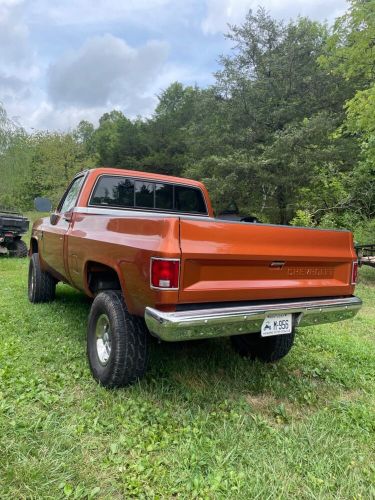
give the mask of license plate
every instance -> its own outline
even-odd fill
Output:
[[[270,315],[265,318],[262,325],[261,332],[261,336],[265,337],[277,335],[288,334],[292,332],[292,314],[282,314],[280,315]]]

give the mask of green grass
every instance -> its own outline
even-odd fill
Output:
[[[85,347],[86,324],[90,303],[84,296],[64,285],[58,285],[56,302],[31,306],[26,297],[27,260],[0,258],[0,495],[1,499],[36,498],[229,498],[370,498],[375,496],[375,271],[361,270],[361,283],[357,291],[364,301],[364,308],[356,318],[346,322],[300,330],[294,348],[284,360],[272,366],[243,360],[231,350],[228,339],[177,344],[153,344],[150,367],[145,380],[128,389],[108,391],[98,386],[91,377],[86,360]]]

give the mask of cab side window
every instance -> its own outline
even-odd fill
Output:
[[[134,181],[127,178],[111,177],[107,176],[100,179],[96,186],[90,201],[91,204],[102,206],[121,207],[134,207]]]
[[[60,213],[64,213],[68,212],[73,209],[77,200],[82,184],[83,184],[84,176],[82,176],[75,179],[74,180],[68,189],[59,205],[58,210]]]

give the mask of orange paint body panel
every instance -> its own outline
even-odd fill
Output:
[[[182,258],[182,271],[183,279],[179,299],[184,302],[211,302],[263,300],[308,297],[343,296],[353,294],[354,288],[350,283],[352,261],[356,259],[350,232],[341,231],[325,231],[291,227],[214,221],[190,221],[181,220],[180,231]]]
[[[74,214],[74,219],[68,238],[68,266],[71,270],[73,266],[72,256],[74,256],[74,269],[71,273],[71,281],[75,287],[90,294],[85,277],[87,264],[93,262],[104,264],[114,269],[119,277],[129,310],[136,314],[142,315],[146,304],[176,304],[178,300],[178,293],[171,291],[155,291],[150,288],[150,260],[152,256],[163,255],[180,258],[179,239],[179,219],[145,219],[139,216],[135,219],[124,217],[87,215],[78,212]]]
[[[118,276],[129,311],[142,317],[147,306],[173,312],[179,304],[225,303],[293,298],[351,296],[355,290],[351,280],[352,264],[356,259],[351,232],[331,231],[215,220],[209,197],[204,186],[197,181],[128,170],[101,168],[87,172],[74,208],[70,214],[58,214],[57,221],[51,222],[49,218],[41,219],[34,224],[32,237],[37,241],[42,266],[54,275],[90,296],[95,295],[89,284],[87,269],[97,265],[107,266]],[[107,207],[90,207],[89,200],[98,177],[105,174],[197,187],[202,191],[207,207],[207,216],[190,215],[142,209],[118,209]],[[160,290],[150,287],[150,265],[152,257],[181,259],[179,290]]]

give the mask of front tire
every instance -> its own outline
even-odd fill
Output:
[[[9,242],[8,249],[9,255],[13,257],[23,258],[27,257],[28,253],[28,249],[26,244],[23,240],[19,239],[15,240],[10,243]]]
[[[126,386],[131,384],[143,377],[147,369],[149,350],[150,335],[142,319],[132,315],[128,312],[120,291],[103,291],[96,296],[90,310],[87,335],[87,352],[90,369],[95,380],[105,387],[110,388]]]
[[[51,301],[55,298],[56,280],[47,272],[42,270],[40,265],[39,254],[35,252],[31,257],[29,265],[28,284],[28,297],[30,302],[35,303],[47,302]]]
[[[231,337],[231,342],[233,347],[241,356],[259,360],[266,363],[272,363],[281,359],[287,355],[293,346],[295,333],[293,332],[292,333],[267,337],[261,337],[260,333],[245,334]]]

